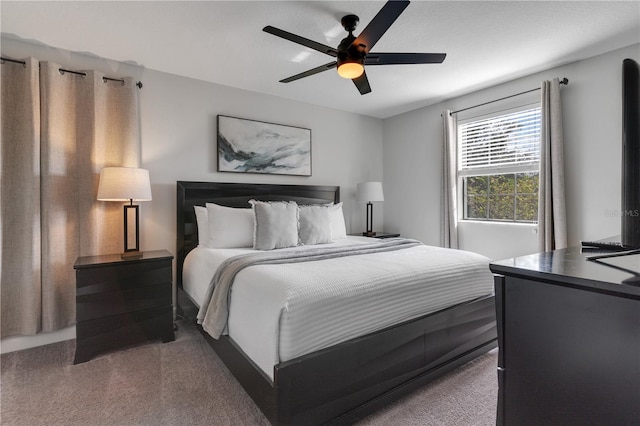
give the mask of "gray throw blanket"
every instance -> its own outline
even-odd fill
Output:
[[[236,274],[247,267],[255,265],[293,263],[315,261],[340,257],[360,255],[403,249],[423,244],[416,240],[397,238],[392,238],[369,243],[335,247],[311,247],[298,250],[276,250],[263,252],[249,253],[232,257],[224,261],[217,270],[209,285],[204,301],[197,315],[198,321],[211,336],[217,339],[226,331],[227,324],[230,290]]]

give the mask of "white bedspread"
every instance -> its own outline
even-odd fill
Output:
[[[489,259],[473,253],[422,245],[397,251],[282,265],[262,265],[252,266],[239,272],[231,291],[228,327],[230,336],[240,347],[269,377],[273,379],[273,365],[431,312],[493,293],[493,279],[488,267]],[[197,248],[188,255],[184,265],[183,288],[200,307],[215,269],[227,258],[252,251],[247,249],[215,249]],[[372,241],[365,238],[351,237],[331,245],[341,245]]]

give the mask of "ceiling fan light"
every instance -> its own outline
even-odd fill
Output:
[[[358,77],[362,75],[364,71],[364,67],[363,64],[356,62],[344,62],[338,66],[337,70],[339,75],[344,78],[349,79],[353,79]]]

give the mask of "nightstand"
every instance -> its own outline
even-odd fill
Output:
[[[400,237],[400,233],[394,233],[376,232],[376,235],[371,238],[375,238],[382,239]],[[348,235],[355,236],[363,236],[363,234],[361,233],[356,233],[354,234],[350,234]]]
[[[74,364],[85,362],[91,359],[96,353],[112,349],[116,349],[152,339],[160,339],[164,342],[174,341],[172,302],[172,254],[165,250],[143,252],[142,257],[135,259],[122,259],[120,254],[79,257],[74,265],[76,272],[76,350]]]

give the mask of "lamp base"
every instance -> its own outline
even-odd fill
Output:
[[[131,199],[131,205],[124,205],[124,251],[123,256],[127,253],[135,253],[139,252],[140,245],[139,244],[139,212],[138,205],[133,205]]]
[[[370,231],[366,232],[363,232],[362,234],[363,236],[372,237],[376,236],[376,232]]]
[[[143,252],[135,250],[131,250],[133,251],[128,251],[121,253],[121,259],[128,260],[138,259],[143,257]]]

